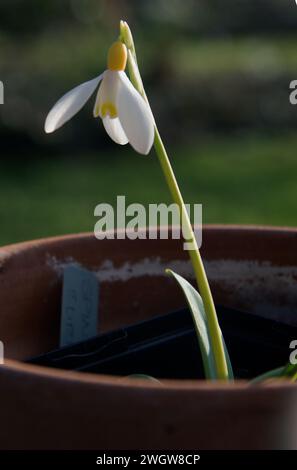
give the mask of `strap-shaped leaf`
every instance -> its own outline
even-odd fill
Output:
[[[150,376],[146,374],[140,374],[136,373],[138,374],[131,374],[127,376],[126,377],[126,378],[135,379],[141,379],[150,381],[161,384],[161,382],[157,379],[154,377]]]
[[[198,293],[190,283],[181,276],[170,270],[167,270],[176,280],[183,291],[192,315],[196,332],[198,338],[205,374],[206,378],[214,380],[217,376],[215,362],[207,327],[206,317],[202,300]]]
[[[295,365],[288,363],[287,365],[271,370],[260,375],[255,378],[249,383],[254,384],[260,383],[266,380],[277,379],[287,379],[293,382],[297,381],[297,365]]]
[[[214,380],[218,378],[215,364],[215,360],[212,349],[211,342],[211,338],[209,332],[207,319],[202,298],[193,286],[185,279],[171,270],[169,269],[165,271],[173,276],[181,288],[185,296],[193,318],[195,328],[199,343],[204,369],[205,375],[207,379]],[[224,340],[223,341],[228,370],[228,378],[233,380],[233,372],[230,359]]]
[[[293,381],[297,381],[297,364],[293,364],[289,363],[286,367],[284,371],[284,372],[283,376],[289,378]]]
[[[224,338],[222,334],[223,345],[225,354],[226,361],[227,363],[228,375],[228,379],[230,380],[234,380],[234,375],[231,361],[227,347]]]

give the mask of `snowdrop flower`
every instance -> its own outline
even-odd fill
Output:
[[[153,144],[154,138],[154,120],[149,105],[134,87],[128,78],[124,70],[127,62],[127,48],[122,42],[118,41],[109,48],[108,57],[107,70],[99,76],[76,87],[63,96],[54,106],[49,113],[46,119],[45,128],[45,133],[52,133],[77,114],[89,99],[99,85],[93,113],[95,118],[100,117],[102,120],[106,131],[113,141],[121,145],[125,145],[129,142],[136,151],[142,154],[148,154]]]

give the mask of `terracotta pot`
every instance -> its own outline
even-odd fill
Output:
[[[191,268],[179,240],[96,240],[92,234],[82,234],[23,243],[2,248],[0,252],[0,339],[4,342],[6,362],[0,369],[1,404],[0,409],[0,446],[4,449],[195,449],[260,449],[295,448],[297,443],[297,386],[286,382],[255,387],[243,382],[232,384],[191,381],[163,381],[161,385],[145,381],[48,369],[23,363],[22,359],[50,350],[58,345],[62,271],[66,264],[76,263],[96,271],[101,284],[100,331],[104,331],[176,309],[184,305],[185,301],[174,281],[164,275],[164,268],[170,266],[181,274],[191,277]],[[288,323],[297,324],[297,229],[210,226],[204,229],[202,252],[216,302],[247,310],[254,314],[276,317]]]

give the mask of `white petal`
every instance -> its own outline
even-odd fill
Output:
[[[103,75],[102,82],[98,90],[94,108],[93,113],[94,117],[99,117],[97,116],[103,117],[101,114],[101,108],[104,103],[108,103],[113,104],[116,108],[116,101],[118,90],[121,85],[121,80],[119,79],[119,75],[117,71],[106,70]]]
[[[62,126],[66,122],[72,118],[84,105],[93,93],[98,85],[104,74],[102,74],[95,78],[76,87],[64,95],[54,106],[49,113],[46,119],[45,126],[45,132],[49,133],[53,132]]]
[[[115,118],[111,119],[108,115],[103,118],[103,124],[105,128],[106,131],[113,141],[117,143],[117,144],[124,145],[128,143],[129,141],[124,131],[118,118]]]
[[[99,115],[100,117],[100,113],[102,102],[102,91],[103,89],[104,77],[101,83],[97,92],[96,98],[93,110],[93,115],[96,119]]]
[[[121,79],[121,86],[118,91],[117,102],[117,108],[120,121],[125,133],[127,136],[132,147],[138,152],[142,154],[148,154],[153,144],[154,138],[154,120],[150,109],[147,103],[134,87],[124,72],[118,72]]]

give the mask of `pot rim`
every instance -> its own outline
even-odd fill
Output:
[[[90,236],[94,236],[94,232],[80,232],[73,234],[64,234],[53,236],[33,239],[28,241],[19,242],[2,246],[0,248],[0,258],[3,251],[14,254],[32,246],[38,246],[46,244],[50,245],[51,244],[61,240],[76,240],[89,238]],[[216,231],[219,230],[238,232],[250,232],[248,231],[257,232],[262,231],[268,233],[284,233],[288,232],[293,234],[297,234],[297,227],[289,226],[260,225],[254,224],[203,224],[202,230]],[[115,230],[108,231],[105,233],[122,232],[126,229],[118,229]],[[147,231],[147,228],[140,228],[138,231],[142,233]],[[159,227],[161,231],[163,226]],[[128,231],[132,231],[130,228]]]
[[[86,385],[115,386],[119,388],[138,389],[164,390],[178,391],[194,390],[207,392],[216,391],[228,391],[239,392],[245,390],[253,391],[266,389],[297,390],[297,384],[287,380],[273,380],[264,383],[252,385],[246,380],[235,380],[234,382],[226,381],[221,381],[177,379],[160,379],[160,383],[140,378],[133,378],[109,375],[49,368],[49,367],[26,363],[8,358],[2,366],[6,371],[17,375],[22,374],[33,376],[37,379],[44,378],[48,380],[74,382]]]
[[[33,375],[37,379],[46,378],[50,380],[58,381],[79,382],[79,383],[107,386],[115,386],[119,388],[138,389],[164,390],[179,391],[193,390],[209,392],[214,391],[229,391],[238,392],[249,389],[259,391],[265,389],[279,389],[286,390],[297,389],[297,384],[287,380],[272,380],[263,384],[251,385],[247,380],[237,380],[232,382],[201,380],[169,379],[161,379],[161,384],[140,378],[130,378],[108,375],[95,374],[83,372],[54,369],[33,364],[26,363],[12,359],[7,359],[0,367],[4,368],[5,372],[17,375],[21,374],[28,375]],[[28,241],[6,245],[0,248],[0,257],[14,255],[28,249],[39,246],[46,246],[54,244],[60,241],[87,239],[94,236],[93,232],[82,232],[75,234],[69,234],[43,238],[35,239]],[[205,224],[202,228],[211,231],[220,231],[247,232],[251,231],[258,232],[263,231],[267,233],[290,233],[297,234],[297,227],[285,227],[261,225],[217,224]],[[145,227],[142,231],[146,231]]]

